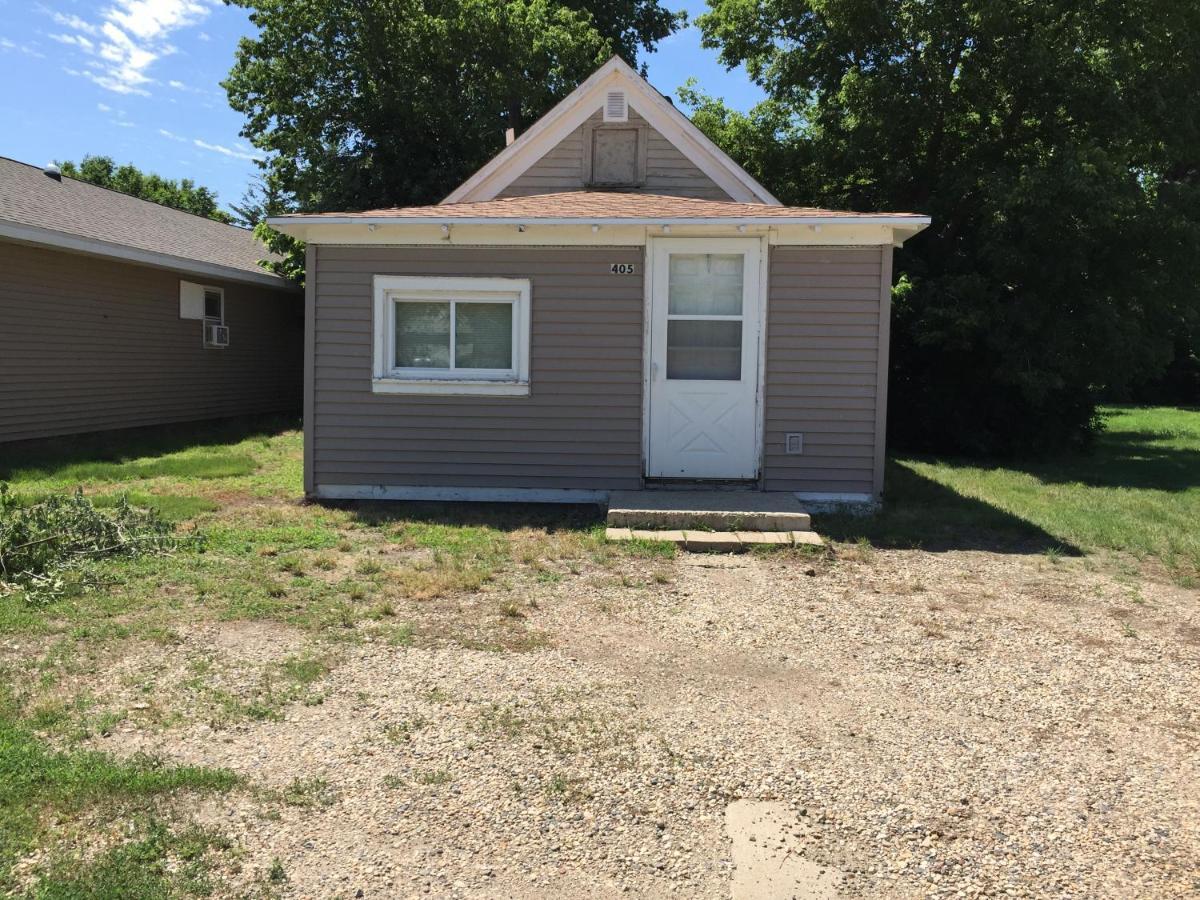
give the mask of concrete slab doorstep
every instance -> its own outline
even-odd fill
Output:
[[[740,542],[744,545],[752,546],[757,545],[773,546],[777,545],[784,546],[793,545],[792,532],[766,531],[739,531],[735,533]],[[801,532],[799,533],[811,534],[811,532]]]
[[[684,532],[679,530],[675,530],[653,531],[649,530],[631,529],[631,537],[634,539],[645,540],[664,541],[673,543],[681,546],[685,544],[686,540]]]
[[[807,829],[783,802],[739,800],[727,805],[725,819],[734,867],[730,887],[733,900],[836,900],[842,876],[840,871],[821,865],[804,857],[802,836]]]
[[[610,496],[607,523],[611,527],[624,527],[648,529],[675,529],[702,528],[720,531],[777,531],[808,530],[811,526],[810,516],[791,493],[751,491],[646,491],[613,492]]]
[[[819,535],[812,531],[808,530],[801,531],[791,531],[792,544],[798,545],[823,546],[824,542]]]
[[[718,532],[686,531],[686,548],[692,552],[731,552],[745,549],[735,533],[729,532]]]
[[[796,545],[823,546],[823,540],[813,532],[795,531],[759,532],[755,531],[723,532],[688,530],[648,530],[610,527],[606,529],[606,539],[610,541],[646,540],[671,542],[692,552],[736,552],[748,550],[756,546],[771,546],[786,547]]]

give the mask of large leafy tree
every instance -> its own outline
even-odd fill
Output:
[[[699,123],[788,202],[930,213],[935,224],[897,255],[891,406],[892,436],[911,448],[981,452],[1043,451],[1087,438],[1096,425],[1094,400],[1100,388],[1116,390],[1160,371],[1172,357],[1174,340],[1200,313],[1200,36],[1200,4],[1165,0],[710,0],[711,11],[698,21],[707,41],[728,65],[743,63],[770,98],[750,115],[735,114],[715,100],[692,94]]]
[[[365,208],[436,201],[503,147],[505,128],[523,129],[616,51],[631,59],[676,28],[678,18],[653,0],[608,0],[592,4],[529,0],[231,0],[249,9],[258,34],[242,40],[225,86],[233,108],[246,114],[245,136],[268,154],[266,175],[271,184],[299,208],[311,211]]]
[[[232,222],[233,218],[218,207],[216,193],[185,178],[178,181],[143,172],[131,164],[117,165],[111,157],[99,155],[86,155],[79,164],[69,160],[59,164],[64,175],[170,207],[226,223]]]

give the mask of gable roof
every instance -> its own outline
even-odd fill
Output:
[[[615,56],[520,136],[446,197],[444,204],[492,199],[601,107],[606,91],[624,89],[629,105],[736,201],[780,205],[776,198],[701,132],[690,120],[624,61]]]
[[[0,237],[178,270],[198,275],[284,288],[292,287],[292,283],[263,269],[257,261],[272,256],[250,231],[64,176],[59,181],[46,175],[41,168],[0,156]]]
[[[722,201],[664,195],[600,191],[572,191],[557,193],[528,195],[470,202],[379,209],[367,211],[285,215],[268,220],[276,226],[307,222],[330,224],[358,223],[363,224],[444,223],[485,224],[509,222],[517,224],[559,224],[573,222],[604,224],[670,224],[675,223],[740,224],[766,220],[768,224],[787,222],[818,222],[845,224],[885,224],[893,226],[923,226],[929,223],[928,217],[907,213],[864,213],[805,207],[789,207],[775,204]]]

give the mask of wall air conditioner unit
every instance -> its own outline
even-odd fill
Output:
[[[225,348],[229,346],[229,327],[220,323],[210,322],[204,322],[204,346],[207,348]]]

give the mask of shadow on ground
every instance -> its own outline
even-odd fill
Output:
[[[74,466],[98,463],[120,463],[134,459],[161,456],[199,447],[222,446],[257,437],[265,438],[300,427],[300,418],[290,413],[173,424],[25,441],[0,446],[0,481],[12,479],[18,473],[33,469],[45,478],[54,478],[56,473]]]
[[[875,547],[902,549],[914,548],[934,552],[954,550],[979,550],[1004,553],[1036,553],[1049,551],[1072,556],[1083,555],[1079,548],[1055,537],[1036,525],[980,500],[965,496],[894,461],[889,461],[886,476],[886,496],[882,509],[873,515],[817,514],[813,515],[813,528],[820,534],[835,541],[848,542],[867,540]]]
[[[325,503],[329,506],[349,510],[356,521],[370,526],[386,526],[406,522],[419,522],[460,527],[485,527],[507,532],[530,528],[542,529],[548,533],[589,530],[604,523],[605,507],[594,504],[510,503],[428,502],[409,501],[345,502]]]
[[[1166,491],[1183,491],[1200,485],[1200,452],[1194,449],[1168,445],[1176,436],[1169,433],[1141,430],[1103,434],[1098,438],[1093,452],[1073,455],[1050,461],[1007,461],[1004,465],[1033,476],[1046,483],[1079,483],[1095,487],[1148,489]]]

